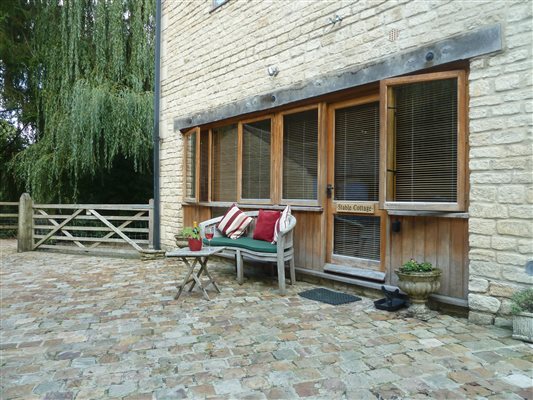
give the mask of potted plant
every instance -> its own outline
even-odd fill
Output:
[[[513,325],[513,332],[512,337],[521,340],[533,343],[533,289],[529,288],[515,293],[511,298],[512,303]]]
[[[411,303],[409,311],[415,315],[421,317],[429,313],[427,302],[429,295],[439,290],[440,286],[440,279],[442,272],[439,268],[434,267],[430,262],[423,262],[420,263],[413,259],[411,259],[394,272],[399,277],[398,287],[409,296]]]
[[[182,237],[186,238],[188,241],[189,250],[193,251],[200,251],[202,248],[202,242],[200,234],[200,230],[197,225],[195,221],[193,227],[184,227],[181,233]]]

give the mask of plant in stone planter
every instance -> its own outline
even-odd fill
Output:
[[[430,294],[439,290],[440,286],[440,279],[442,271],[428,262],[422,262],[420,263],[413,259],[411,259],[400,267],[395,272],[399,279],[398,284],[399,288],[408,295],[411,301],[411,305],[408,310],[417,317],[423,317],[430,314],[427,305],[427,301]]]
[[[200,230],[198,227],[196,222],[194,222],[192,227],[184,227],[181,233],[181,236],[187,239],[189,248],[192,251],[197,251],[201,250],[202,246],[202,242],[200,234]]]
[[[526,341],[533,343],[533,289],[529,288],[515,293],[511,298],[512,303],[513,323],[513,338]]]

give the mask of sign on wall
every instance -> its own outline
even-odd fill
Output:
[[[336,204],[335,211],[338,213],[355,213],[374,214],[375,210],[375,203],[357,202],[337,202]]]

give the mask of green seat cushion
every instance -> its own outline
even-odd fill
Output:
[[[227,237],[216,237],[211,240],[211,246],[236,247],[258,252],[269,253],[277,253],[277,246],[268,242],[260,240],[255,240],[251,238],[247,237],[243,237],[236,239],[231,239]],[[208,245],[208,241],[204,239],[204,244]]]

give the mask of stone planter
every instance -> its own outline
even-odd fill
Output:
[[[399,279],[398,283],[398,287],[409,296],[411,303],[409,308],[409,312],[416,316],[421,317],[428,314],[430,311],[427,306],[427,302],[429,295],[439,290],[440,286],[440,278],[442,271],[438,268],[428,272],[403,272],[396,270],[395,272]]]
[[[521,340],[533,343],[533,313],[526,312],[522,312],[513,316],[513,332],[512,337],[515,339]]]
[[[176,235],[174,236],[175,238],[176,245],[179,249],[180,248],[188,247],[188,240],[187,238],[180,235]]]

